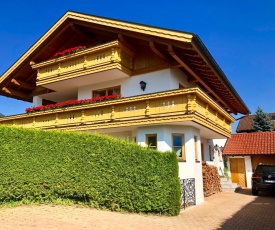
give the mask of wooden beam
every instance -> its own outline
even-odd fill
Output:
[[[3,91],[7,94],[11,96],[11,95],[14,96],[21,98],[28,99],[28,101],[30,100],[31,96],[28,94],[23,93],[16,90],[5,87],[3,87],[2,90]]]
[[[158,56],[165,61],[167,61],[167,57],[158,50],[154,42],[155,41],[149,41],[149,45],[153,52]]]
[[[178,68],[182,67],[180,64],[176,63],[177,64],[173,64],[172,63],[171,68]]]
[[[191,75],[189,76],[188,76],[187,80],[189,81],[187,82],[195,83],[199,82],[199,80],[195,78]]]
[[[40,48],[37,52],[37,46],[33,51],[34,55],[30,58],[30,56],[26,57],[24,61],[25,62],[23,62],[19,64],[23,66],[21,66],[20,69],[21,70],[29,66],[30,61],[35,60],[40,54],[45,52],[45,50],[48,50],[50,45],[55,41],[55,39],[51,39],[47,38],[48,41],[47,42],[45,46],[44,42],[45,44],[45,39],[40,45],[39,43],[39,48]],[[58,33],[55,34],[55,37],[57,37],[61,35],[70,25],[68,23],[67,25],[62,28],[63,29],[58,30]],[[18,74],[13,74],[13,78],[17,78],[19,74],[17,73],[20,72],[17,67],[16,69],[16,73]],[[3,82],[3,86],[7,87],[8,82],[9,84],[9,78],[8,80],[6,77],[5,82]],[[15,72],[14,70],[13,72]]]
[[[216,94],[214,90],[209,87],[202,79],[198,73],[190,67],[188,63],[181,58],[179,54],[178,55],[172,46],[173,45],[168,45],[168,51],[172,57],[186,69],[198,82],[202,85],[218,100],[224,105],[224,107],[230,108],[230,110],[236,112],[236,111],[223,100],[222,99],[219,95]]]
[[[33,90],[31,95],[33,96],[37,96],[43,94],[45,94],[50,93],[55,91],[41,86],[37,86],[35,90]]]
[[[136,49],[131,45],[129,43],[125,37],[124,35],[120,34],[118,34],[118,40],[128,49],[133,53],[133,55],[137,53]]]
[[[70,24],[70,27],[73,31],[74,32],[80,36],[85,37],[86,39],[90,39],[92,38],[87,35],[87,34],[80,31],[79,28],[78,29],[72,21]]]
[[[144,34],[138,33],[133,31],[129,31],[126,29],[124,30],[119,28],[115,28],[108,26],[93,24],[89,22],[79,21],[75,21],[74,23],[78,25],[84,26],[95,29],[108,31],[109,32],[119,34],[123,34],[123,36],[126,36],[142,40],[147,41],[154,40],[154,42],[155,42],[166,45],[171,44],[171,42],[178,47],[188,50],[194,50],[191,43],[188,42],[184,43],[180,41],[171,41],[171,39],[166,38],[162,38],[155,36]]]
[[[38,52],[36,52],[34,56],[33,55],[32,60],[35,60],[40,54],[45,52],[45,50],[47,50],[50,46],[51,44],[55,42],[55,39],[54,38],[50,39],[49,41],[47,41],[46,45],[43,45],[43,47],[41,43],[39,47],[40,48]],[[55,34],[55,38],[61,35],[70,25],[71,24],[67,24],[67,25],[63,27],[64,28],[58,30],[58,33]],[[45,43],[45,40],[42,42]],[[49,38],[50,37],[46,38],[49,39]]]
[[[29,83],[16,79],[12,78],[14,79],[11,79],[11,83],[12,83],[16,85],[26,89],[33,90],[35,89],[35,85],[33,85]]]

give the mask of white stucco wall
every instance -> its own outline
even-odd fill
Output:
[[[213,145],[217,145],[216,144],[221,147],[224,147],[227,140],[227,138],[223,138],[225,139],[214,139],[212,140],[213,144]]]
[[[245,160],[246,176],[246,183],[248,188],[251,188],[252,187],[251,180],[251,179],[253,172],[251,158],[250,156],[245,156],[245,158],[244,156]]]
[[[134,76],[120,79],[91,85],[83,86],[78,89],[78,99],[84,99],[92,97],[92,91],[95,90],[121,85],[121,93],[124,97],[128,97],[132,96],[152,93],[170,90],[177,89],[179,88],[179,82],[186,87],[192,86],[187,80],[187,79],[183,72],[178,69],[174,68],[175,69],[167,69],[153,72]],[[147,82],[145,91],[142,91],[140,87],[140,81]]]
[[[42,104],[42,97],[40,96],[34,96],[33,99],[32,107],[33,105],[34,107],[37,106],[41,106]]]
[[[173,85],[173,82],[171,86],[175,89],[177,88],[179,83],[181,83],[184,87],[188,88],[186,87],[194,87],[195,85],[195,83],[192,83],[188,82],[188,80],[186,76],[180,69],[176,68],[172,68],[171,70],[170,68],[171,74],[171,76],[176,84]]]
[[[216,139],[208,140],[208,142],[212,147],[211,146],[212,150],[211,157],[212,155],[212,161],[209,160],[211,159],[208,159],[206,163],[213,165],[214,165],[214,148],[217,144],[218,148],[219,146],[221,151],[223,147],[224,147],[227,140],[227,138],[222,138],[224,139]],[[221,161],[218,162],[218,171],[220,176],[224,176],[224,164],[223,159],[222,157]]]
[[[166,151],[170,151],[171,149],[171,147],[170,147],[165,139],[165,130],[164,126],[146,126],[144,127],[140,127],[138,128],[137,137],[137,143],[142,146],[146,146],[146,135],[149,134],[157,134],[157,146],[158,150],[163,152]]]
[[[213,147],[211,143],[209,143],[209,140],[201,137],[201,144],[203,144],[204,162],[205,161],[209,161],[213,159],[213,155],[212,151],[211,151]],[[209,146],[211,146],[211,149],[209,153],[209,150]],[[210,159],[210,155],[211,153],[211,157]]]

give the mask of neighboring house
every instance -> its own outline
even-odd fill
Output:
[[[264,163],[275,164],[275,132],[253,132],[255,133],[250,133],[232,134],[231,138],[228,139],[223,150],[223,157],[226,157],[228,159],[228,163],[231,175],[232,182],[234,182],[241,186],[251,188],[251,178],[253,170],[260,163]]]
[[[239,134],[232,134],[231,138],[226,141],[225,147],[223,151],[223,156],[227,157],[231,175],[232,181],[244,187],[251,187],[251,178],[252,172],[258,163],[275,163],[275,146],[271,146],[275,144],[275,132],[255,132],[253,125],[255,115],[248,115],[241,118],[236,131]],[[273,126],[275,129],[275,113],[267,113]]]
[[[255,129],[253,128],[253,124],[255,116],[256,115],[247,115],[249,116],[245,116],[241,118],[240,118],[236,131],[236,133],[246,133],[255,132]],[[275,130],[275,113],[267,113],[268,117],[269,115],[270,120],[273,125],[273,129]]]
[[[231,123],[235,121],[231,114],[249,114],[249,110],[197,35],[190,33],[160,28],[73,12],[68,12],[60,19],[17,61],[6,71],[0,79],[0,94],[9,97],[25,101],[32,102],[35,109],[29,109],[28,113],[5,117],[0,119],[0,124],[16,125],[28,128],[52,129],[103,133],[132,141],[144,146],[162,151],[173,151],[178,155],[179,169],[179,178],[184,179],[195,179],[195,191],[196,203],[203,202],[202,161],[210,161],[214,146],[213,139],[225,139],[231,136]],[[124,95],[122,99],[109,100],[87,104],[79,104],[79,100],[95,97],[112,97],[112,93]],[[74,105],[70,107],[64,107],[65,101]],[[59,106],[54,108],[53,104],[58,102]],[[69,54],[73,49],[75,53]]]

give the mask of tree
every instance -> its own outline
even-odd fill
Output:
[[[264,132],[271,131],[273,130],[273,126],[268,115],[265,113],[263,111],[260,107],[258,107],[256,112],[253,124],[253,128],[255,129],[255,132]]]

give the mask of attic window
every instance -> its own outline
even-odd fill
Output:
[[[271,120],[275,120],[275,115],[273,115],[272,117],[271,115]]]

